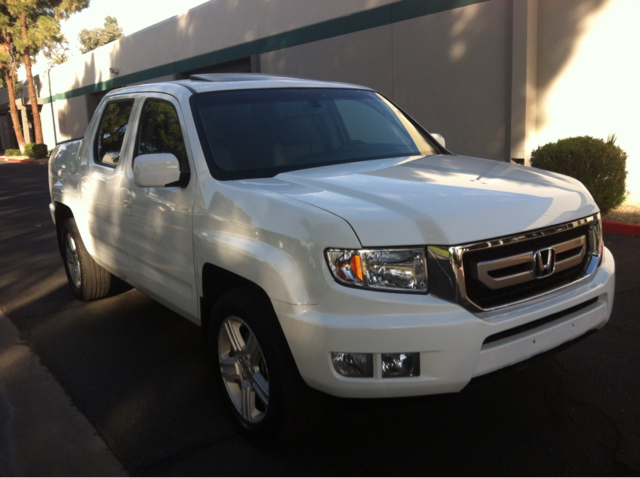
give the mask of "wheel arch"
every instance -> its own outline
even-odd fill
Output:
[[[200,298],[200,312],[201,326],[204,338],[208,337],[209,319],[214,306],[218,299],[227,292],[234,289],[249,288],[262,296],[271,308],[270,312],[276,317],[275,311],[272,306],[270,297],[264,289],[254,282],[228,270],[210,263],[204,263],[202,271],[202,295]],[[280,327],[279,322],[276,320],[278,327]]]
[[[61,256],[64,258],[64,254],[63,245],[61,238],[61,232],[64,222],[68,219],[74,217],[72,210],[66,205],[60,202],[56,201],[53,203],[55,210],[54,214],[56,230],[56,235]]]

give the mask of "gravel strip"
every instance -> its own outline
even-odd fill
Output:
[[[627,223],[640,224],[640,194],[630,194],[623,204],[603,215],[603,220],[613,221]]]

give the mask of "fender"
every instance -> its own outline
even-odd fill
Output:
[[[58,144],[52,152],[48,167],[49,171],[49,186],[51,201],[49,207],[53,222],[56,223],[56,210],[58,203],[67,206],[76,220],[78,230],[88,252],[101,266],[105,266],[98,258],[95,249],[95,245],[87,225],[85,208],[81,206],[80,189],[82,185],[83,176],[86,171],[86,160],[82,155],[83,147],[85,143],[82,138]]]
[[[333,279],[325,263],[324,250],[329,247],[360,248],[361,244],[351,227],[344,219],[321,209],[276,193],[267,192],[256,184],[249,185],[238,182],[218,182],[207,173],[198,176],[200,183],[194,207],[194,246],[198,287],[202,288],[202,271],[205,264],[209,263],[234,273],[254,283],[263,289],[271,299],[288,304],[317,304]],[[200,297],[206,292],[199,289]]]
[[[52,203],[59,202],[73,209],[71,204],[75,202],[79,168],[78,158],[78,154],[82,140],[79,139],[57,145],[52,152],[48,166],[49,172],[49,187]]]
[[[77,206],[78,196],[77,191],[81,178],[79,160],[79,151],[82,143],[82,139],[78,139],[58,144],[51,153],[51,158],[48,165],[49,175],[49,187],[51,202],[49,206],[54,224],[58,227],[61,225],[56,224],[56,204],[63,204],[71,210],[75,218],[79,212]],[[84,242],[86,234],[81,233]]]

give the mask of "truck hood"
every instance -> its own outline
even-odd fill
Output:
[[[272,191],[325,210],[342,218],[350,224],[364,247],[431,244],[436,245],[452,245],[473,242],[518,233],[570,221],[597,213],[598,208],[588,191],[575,179],[538,169],[484,159],[451,155],[438,155],[425,157],[397,158],[323,167],[280,174],[271,180]]]

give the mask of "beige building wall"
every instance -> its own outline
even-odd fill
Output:
[[[392,3],[398,0],[326,0],[312,2],[292,0],[246,1],[236,0],[212,0],[184,13],[75,58],[51,70],[51,90],[54,95],[102,83],[123,76],[158,67],[222,49],[338,17]],[[54,108],[59,118],[58,142],[82,136],[91,118],[86,114],[92,100],[83,96],[68,99],[56,100]],[[172,75],[163,74],[143,81],[166,81],[174,79]],[[325,64],[319,63],[323,70],[330,69],[331,62],[328,56],[324,54]],[[55,144],[52,129],[50,137],[44,139],[51,144]],[[43,87],[43,96],[48,96],[48,81]],[[358,74],[356,78],[367,78],[362,74]]]
[[[640,137],[635,116],[640,107],[640,69],[633,55],[640,46],[640,0],[490,0],[480,3],[260,54],[260,70],[266,73],[277,73],[364,84],[374,88],[391,98],[429,130],[442,134],[453,152],[505,161],[514,158],[528,159],[532,148],[567,136],[590,135],[603,138],[616,133],[619,145],[628,152],[629,190],[640,194]],[[80,88],[88,94],[54,101],[55,121],[51,116],[51,104],[42,106],[47,143],[54,144],[52,123],[56,123],[57,142],[83,135],[100,95],[91,93],[109,88],[114,78],[130,84],[174,78],[177,74],[203,65],[201,59],[193,63],[195,57],[399,1],[395,0],[212,0],[189,11],[51,69],[51,84],[43,78],[42,96],[66,94]]]
[[[65,100],[60,100],[53,103],[54,110],[57,123],[57,136],[58,142],[79,138],[83,136],[90,120],[87,111],[87,99],[84,97],[76,97]],[[43,112],[46,108],[50,112],[51,104],[43,105]],[[46,118],[47,123],[50,118]],[[49,139],[45,137],[45,142]]]
[[[293,0],[246,1],[242,0],[211,0],[180,15],[171,18],[73,59],[53,69],[52,74],[52,90],[54,94],[106,81],[111,79],[164,65],[291,30],[397,1],[393,0],[325,0],[312,2]]]
[[[376,89],[386,96],[393,98],[393,26],[389,25],[284,49],[260,55],[260,66],[263,73],[290,75],[326,80],[360,84]]]
[[[493,0],[491,1],[394,24],[393,75],[394,100],[430,131],[442,134],[449,148],[456,153],[505,161],[510,160],[509,151],[511,52],[511,0]]]
[[[261,55],[261,70],[266,73],[286,74],[361,84],[374,88],[389,97],[430,131],[442,134],[452,150],[458,153],[485,157],[503,161],[508,160],[509,106],[511,63],[510,0],[494,0],[488,2],[409,20],[385,26],[276,51]]]
[[[637,59],[640,51],[640,0],[539,0],[538,9],[539,22],[538,69],[537,144],[541,145],[566,137],[587,135],[606,139],[609,134],[617,134],[617,144],[628,153],[627,168],[628,172],[627,189],[636,194],[640,194],[640,75],[640,63]]]
[[[305,26],[354,13],[397,2],[399,0],[326,0],[316,1],[269,0],[260,2],[259,16],[260,20],[258,31],[260,38],[288,31]]]

